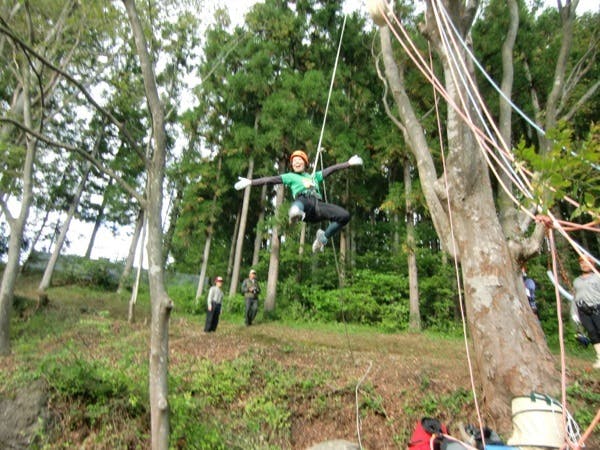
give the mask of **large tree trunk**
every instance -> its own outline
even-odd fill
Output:
[[[499,223],[486,163],[472,133],[453,108],[449,108],[447,124],[448,155],[445,161],[445,176],[437,180],[433,158],[404,87],[402,76],[393,58],[389,29],[381,27],[381,39],[387,79],[390,84],[400,119],[404,125],[409,148],[415,157],[424,194],[437,232],[445,248],[459,260],[461,267],[467,317],[478,374],[477,378],[485,408],[484,413],[498,421],[497,426],[509,429],[511,415],[510,404],[512,397],[536,390],[553,395],[558,394],[558,380],[553,361],[540,327],[530,311],[523,295],[518,271]],[[442,50],[446,90],[456,105],[460,105],[459,88],[455,85],[445,55]],[[469,29],[473,10],[463,10],[455,1],[446,7],[455,16],[453,22]],[[428,24],[433,27],[435,21],[432,14],[428,14]],[[432,27],[426,31],[428,37],[435,36],[436,32]]]
[[[36,154],[37,139],[26,138],[26,152],[22,174],[22,195],[19,215],[15,218],[11,217],[6,205],[2,204],[10,229],[9,249],[0,287],[0,355],[10,355],[10,319],[14,296],[14,290],[19,270],[19,263],[24,231],[32,200],[33,184],[33,171]],[[27,127],[31,129],[32,123],[30,107],[29,72],[28,66],[24,64],[23,75],[23,112],[24,122]]]
[[[148,272],[152,315],[151,324],[149,373],[149,382],[152,450],[167,450],[169,446],[168,366],[169,346],[168,332],[170,314],[174,306],[166,291],[164,280],[162,233],[162,206],[166,153],[166,138],[164,112],[158,93],[154,71],[142,25],[135,6],[135,0],[123,0],[130,21],[142,72],[147,100],[152,119],[153,152],[148,163],[148,175],[146,205],[148,229]]]
[[[267,291],[265,296],[264,309],[267,312],[274,311],[276,303],[277,284],[279,269],[280,244],[279,225],[275,224],[272,229],[272,233],[270,239],[271,244],[270,249],[270,256],[267,283]],[[278,216],[277,212],[283,203],[284,197],[284,189],[282,185],[278,185],[277,188],[275,211],[275,215]]]

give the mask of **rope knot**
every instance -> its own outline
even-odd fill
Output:
[[[539,223],[542,223],[547,229],[551,229],[555,227],[552,220],[549,216],[545,215],[536,215],[535,217],[535,221]]]

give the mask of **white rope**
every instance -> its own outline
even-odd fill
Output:
[[[369,365],[366,371],[361,378],[357,384],[355,388],[355,398],[356,418],[357,436],[359,444],[359,449],[363,449],[361,438],[361,423],[360,419],[359,398],[358,399],[359,392],[359,388],[367,376],[370,371],[372,367],[372,361],[369,361]]]
[[[341,49],[346,22],[347,15],[344,15],[344,19],[340,36],[337,52],[330,84],[328,96],[320,135],[317,148],[317,154],[315,158],[315,163],[313,169],[312,176],[314,177],[316,171],[317,163],[321,155],[322,149],[321,145],[324,133],[327,116],[335,78],[337,68]]]

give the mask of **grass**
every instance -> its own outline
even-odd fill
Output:
[[[356,442],[359,435],[364,448],[405,448],[415,421],[425,415],[437,417],[452,426],[459,422],[474,423],[475,418],[462,338],[432,334],[391,334],[355,325],[284,322],[264,319],[260,314],[255,326],[245,328],[242,317],[225,312],[216,334],[202,333],[204,316],[185,313],[175,308],[170,323],[169,402],[171,413],[171,449],[301,449],[323,440],[341,438]],[[11,325],[13,355],[0,360],[0,392],[4,397],[36,380],[42,380],[50,393],[49,407],[52,418],[39,430],[33,447],[41,449],[80,448],[107,449],[149,448],[148,364],[149,308],[147,293],[142,293],[136,305],[136,323],[130,324],[126,321],[129,296],[74,286],[59,286],[49,290],[50,306],[34,313],[35,279],[23,279],[18,293],[25,305],[20,316],[15,315]],[[588,424],[600,402],[600,386],[596,375],[586,369],[589,362],[571,354],[569,397],[579,423]],[[356,410],[360,416],[361,429],[356,427]]]

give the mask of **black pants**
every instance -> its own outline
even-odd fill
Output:
[[[207,332],[212,332],[216,331],[218,324],[221,311],[221,303],[212,302],[212,306],[210,311],[207,310],[207,314],[206,319],[204,331]]]
[[[245,325],[250,326],[255,318],[257,313],[258,307],[258,299],[254,298],[245,298]]]
[[[350,213],[345,209],[337,205],[324,202],[312,196],[298,195],[294,202],[305,214],[304,221],[312,223],[320,222],[328,219],[331,222],[325,231],[326,238],[331,237],[350,221]]]
[[[582,306],[578,305],[578,312],[581,323],[584,329],[585,329],[592,344],[600,344],[600,306],[592,307],[586,306]]]

